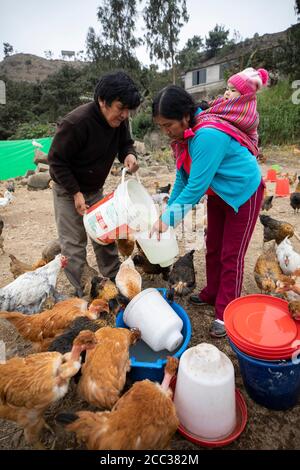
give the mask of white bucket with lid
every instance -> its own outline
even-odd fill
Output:
[[[149,288],[144,290],[134,297],[124,310],[123,316],[123,320],[126,325],[132,328],[138,328],[141,332],[141,336],[144,342],[154,351],[160,351],[164,349],[171,351],[175,350],[183,342],[183,336],[181,333],[183,326],[183,321],[174,311],[168,303],[155,288]]]
[[[89,236],[96,242],[100,244],[108,244],[113,242],[118,238],[127,238],[128,234],[136,230],[149,231],[158,217],[158,213],[151,197],[140,182],[138,175],[134,178],[132,177],[125,181],[125,175],[127,170],[125,167],[122,171],[122,178],[121,183],[116,190],[87,209],[86,213],[83,217],[84,226]]]
[[[175,232],[171,226],[167,231],[160,234],[160,241],[155,233],[150,239],[149,232],[142,232],[136,234],[136,240],[137,240],[148,259],[152,264],[158,264],[162,267],[167,267],[174,263],[174,258],[178,255],[179,251],[178,244],[176,239]]]
[[[236,425],[236,410],[234,370],[233,365],[229,358],[217,348],[211,344],[206,343],[202,343],[186,350],[181,357],[178,372],[174,400],[178,417],[180,422],[190,433],[207,440],[219,440],[226,437],[232,432]]]

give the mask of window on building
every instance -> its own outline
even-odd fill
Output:
[[[220,63],[219,70],[219,79],[222,80],[224,79],[224,75],[226,70],[230,68],[228,67],[231,66],[227,63],[222,63],[221,65]]]
[[[193,86],[206,83],[206,69],[199,69],[201,70],[193,71],[192,84]]]

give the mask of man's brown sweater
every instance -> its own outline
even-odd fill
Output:
[[[59,125],[51,146],[48,157],[50,168],[50,175],[55,182],[61,185],[72,195],[80,191],[84,193],[93,193],[103,186],[117,154],[121,163],[129,153],[136,154],[126,120],[117,128],[110,127],[94,101],[76,108],[66,116]]]

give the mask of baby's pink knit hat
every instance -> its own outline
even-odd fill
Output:
[[[249,67],[238,73],[233,75],[228,79],[228,83],[230,83],[243,95],[255,92],[259,90],[267,84],[269,76],[268,72],[264,69],[261,68],[257,70],[251,67]]]

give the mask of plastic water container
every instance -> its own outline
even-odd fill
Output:
[[[181,332],[183,325],[182,319],[176,314],[168,303],[155,288],[149,288],[144,290],[134,297],[124,310],[123,317],[124,322],[127,326],[131,327],[139,328],[141,332],[141,336],[144,342],[154,351],[159,351],[165,349],[171,352],[177,348],[183,341],[183,336]]]
[[[125,181],[126,167],[122,172],[122,178],[121,183],[116,190],[87,209],[86,213],[83,218],[84,225],[87,233],[97,243],[106,245],[113,242],[118,238],[127,238],[128,234],[137,231],[149,231],[154,223],[158,218],[158,213],[153,200],[149,194],[140,182],[138,175],[132,177]]]
[[[227,436],[232,432],[236,425],[236,410],[235,387],[234,370],[233,365],[229,358],[214,346],[206,343],[202,343],[194,347],[187,349],[182,355],[180,360],[176,385],[174,400],[178,417],[181,424],[187,431],[207,440],[215,440],[223,438]]]
[[[174,258],[178,255],[179,251],[178,244],[176,238],[175,233],[172,227],[168,227],[170,228],[165,232],[161,233],[160,239],[159,241],[156,233],[150,239],[149,232],[143,232],[136,234],[136,239],[140,245],[145,254],[149,261],[153,264],[158,264],[162,267],[167,267],[174,263]]]

